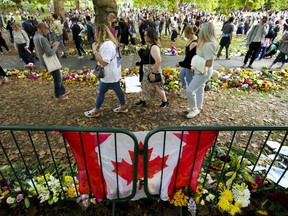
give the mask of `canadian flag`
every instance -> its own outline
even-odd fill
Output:
[[[87,193],[91,191],[97,200],[123,198],[130,196],[132,194],[134,173],[137,172],[137,180],[142,180],[144,179],[144,156],[141,154],[135,155],[135,144],[133,140],[129,135],[120,133],[70,132],[62,132],[66,140],[70,146],[77,163],[78,169],[79,189],[80,193]],[[190,185],[193,190],[196,190],[198,177],[206,153],[213,143],[219,131],[192,131],[178,132],[161,132],[153,134],[149,139],[147,143],[147,157],[148,161],[147,168],[147,186],[149,194],[154,195],[160,195],[162,200],[169,200],[173,195],[174,189]],[[143,143],[148,132],[133,132],[138,141],[136,148],[144,149]],[[135,200],[146,197],[144,189],[139,181],[137,187],[136,195],[132,198]],[[136,170],[134,166],[134,160],[138,157],[138,165]]]

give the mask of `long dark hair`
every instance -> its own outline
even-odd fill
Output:
[[[158,44],[156,45],[160,46],[160,44],[157,32],[155,28],[150,27],[145,30],[145,31],[147,35],[147,42],[151,44]]]

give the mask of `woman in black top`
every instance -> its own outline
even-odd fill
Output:
[[[168,100],[167,100],[165,92],[163,88],[163,82],[154,82],[156,79],[155,73],[161,73],[161,54],[157,32],[155,28],[147,28],[144,33],[145,40],[148,46],[146,50],[143,51],[141,59],[143,66],[143,78],[141,82],[141,94],[140,101],[135,105],[140,106],[146,106],[146,100],[152,95],[156,92],[160,97],[162,101],[160,107],[164,108],[168,106],[169,104]]]
[[[196,53],[197,40],[197,36],[195,36],[195,34],[198,30],[198,28],[195,24],[194,26],[189,25],[185,27],[184,33],[186,38],[189,39],[185,49],[185,56],[184,60],[176,64],[176,67],[181,67],[181,69],[179,75],[182,85],[182,89],[179,93],[180,97],[185,98],[187,98],[186,93],[186,87],[188,86],[192,79],[194,74],[192,70],[191,69],[191,61],[193,57]]]

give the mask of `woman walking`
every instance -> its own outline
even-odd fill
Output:
[[[182,85],[182,89],[180,92],[180,97],[185,98],[187,98],[186,92],[186,88],[189,84],[191,81],[193,77],[193,72],[191,69],[191,61],[194,56],[196,53],[197,40],[197,36],[195,35],[198,30],[198,27],[194,25],[195,26],[191,26],[189,25],[185,27],[184,32],[185,37],[189,40],[186,46],[185,51],[185,56],[184,60],[176,64],[176,67],[181,67],[181,69],[179,75]]]
[[[201,57],[205,60],[205,69],[204,73],[199,73],[196,69],[194,72],[194,76],[187,89],[187,94],[189,105],[188,111],[187,118],[192,118],[198,115],[203,106],[204,96],[204,91],[205,83],[211,78],[213,71],[213,65],[214,59],[216,55],[217,47],[218,41],[217,43],[215,28],[213,23],[209,22],[203,24],[200,30],[199,35],[196,54]]]
[[[128,109],[125,102],[124,94],[120,86],[121,71],[121,67],[119,55],[117,51],[118,45],[119,47],[118,41],[112,34],[108,27],[103,24],[99,24],[96,30],[96,43],[92,44],[93,53],[95,56],[98,65],[104,67],[104,78],[101,78],[96,99],[96,105],[92,110],[84,112],[84,116],[91,118],[100,117],[100,108],[104,100],[106,92],[111,88],[114,90],[120,102],[120,106],[112,110],[115,112],[127,113]]]
[[[28,63],[32,63],[35,64],[35,63],[34,59],[30,50],[29,51],[30,40],[27,34],[24,30],[21,29],[20,24],[14,22],[14,23],[11,24],[11,26],[13,30],[12,35],[13,33],[14,42],[14,46],[15,48],[19,53],[20,58],[24,61],[27,66]]]
[[[147,43],[147,49],[142,52],[142,57],[141,57],[143,64],[143,79],[141,83],[141,87],[142,91],[141,92],[140,101],[135,105],[140,106],[146,106],[146,102],[149,97],[156,92],[160,97],[162,101],[160,107],[164,108],[168,106],[169,104],[168,100],[167,100],[165,92],[163,88],[163,82],[156,82],[156,73],[161,73],[161,56],[160,45],[157,32],[154,28],[147,28],[144,33],[145,40]]]

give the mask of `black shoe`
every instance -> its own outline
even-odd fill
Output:
[[[160,106],[160,107],[164,108],[168,107],[169,103],[168,99],[166,102],[162,102]]]
[[[252,69],[254,68],[250,65],[249,64],[248,68]]]
[[[146,101],[144,101],[140,100],[137,104],[136,102],[136,106],[142,107],[141,106],[145,107],[146,105]]]
[[[93,57],[91,58],[89,59],[91,60],[95,60],[95,58]]]
[[[67,58],[67,56],[66,55],[62,55],[61,58]]]

